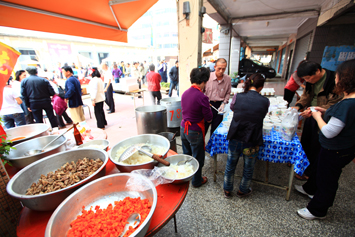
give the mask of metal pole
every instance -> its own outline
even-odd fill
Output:
[[[291,189],[293,181],[294,173],[293,175],[294,171],[294,165],[293,163],[290,171],[289,183],[288,186],[286,190],[287,190],[286,199],[288,201],[289,201]]]

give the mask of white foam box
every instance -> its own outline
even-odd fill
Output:
[[[120,78],[120,83],[118,84],[127,85],[137,84],[137,78],[133,77],[126,77],[128,78],[124,77],[126,78]]]
[[[122,91],[127,92],[137,90],[139,89],[139,85],[137,83],[126,85],[119,83],[113,85],[113,90],[116,91]]]

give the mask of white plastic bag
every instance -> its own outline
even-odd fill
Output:
[[[132,171],[131,173],[133,173],[141,175],[147,178],[152,181],[155,186],[157,186],[161,184],[171,183],[176,179],[166,179],[163,177],[164,173],[168,171],[169,169],[173,169],[176,174],[176,170],[171,167],[154,167],[154,169],[153,170],[149,169],[141,169]],[[127,181],[126,185],[127,189],[134,191],[144,191],[150,189],[150,187],[145,183],[147,182],[142,182],[142,178],[136,177],[132,177]]]
[[[291,141],[293,138],[295,134],[297,128],[298,122],[298,113],[296,109],[292,109],[288,111],[287,111],[281,123],[281,138],[287,141]]]

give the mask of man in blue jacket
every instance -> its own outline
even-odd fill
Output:
[[[176,61],[175,66],[171,68],[169,74],[170,80],[170,84],[169,97],[173,96],[172,95],[172,92],[174,88],[177,90],[177,94],[179,97],[179,71],[178,66],[179,68],[178,61]]]
[[[54,114],[53,109],[51,102],[51,98],[55,93],[54,89],[53,89],[48,80],[37,76],[38,72],[36,67],[32,66],[26,68],[26,70],[30,76],[24,79],[21,83],[21,94],[24,99],[27,109],[32,113],[36,123],[43,123],[43,114],[42,110],[45,110],[47,116],[50,121],[52,128],[58,127],[56,118]]]
[[[85,121],[85,119],[83,111],[83,104],[81,96],[82,95],[80,82],[77,78],[73,76],[73,71],[71,67],[69,66],[64,66],[63,68],[62,66],[62,71],[63,75],[67,78],[65,85],[65,100],[68,104],[70,114],[72,119],[74,123]]]

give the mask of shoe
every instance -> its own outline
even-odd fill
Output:
[[[115,112],[109,111],[108,114],[114,113]]]
[[[249,195],[252,193],[252,188],[250,188],[248,193],[243,193],[239,190],[238,189],[237,196],[241,198]]]
[[[202,177],[203,180],[202,181],[200,185],[196,186],[193,185],[193,187],[197,188],[200,187],[206,183],[207,183],[208,180],[207,177]]]
[[[110,109],[106,109],[106,111],[110,111]]]
[[[61,129],[65,129],[67,127],[65,126],[58,126],[59,131]]]
[[[315,195],[311,195],[306,192],[301,185],[294,185],[295,189],[299,192],[303,194],[308,196],[308,197],[312,199],[314,196]]]
[[[298,215],[304,218],[305,219],[311,220],[316,219],[325,219],[326,217],[327,216],[321,217],[314,216],[312,213],[311,214],[307,208],[303,208],[301,209],[300,209],[297,211]]]
[[[68,123],[65,124],[67,125],[72,125],[74,123],[72,122]]]
[[[297,174],[295,174],[295,178],[302,181],[305,181],[309,179],[309,177],[303,174],[302,176],[301,176]]]
[[[232,197],[232,193],[228,191],[224,190],[224,194],[225,198],[229,199],[230,198]]]

